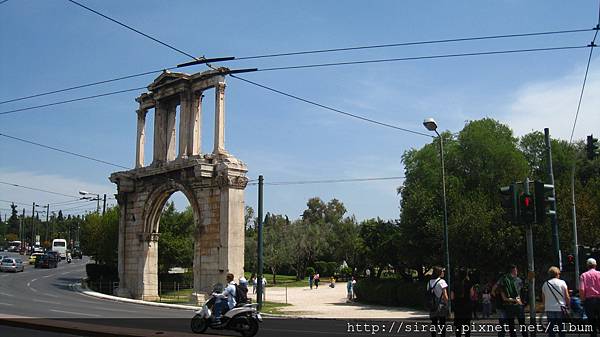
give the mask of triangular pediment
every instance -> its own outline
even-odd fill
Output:
[[[147,88],[151,91],[167,83],[175,81],[181,79],[187,79],[191,76],[185,73],[171,72],[167,70],[162,72]]]

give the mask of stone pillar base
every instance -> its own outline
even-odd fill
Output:
[[[130,291],[126,288],[117,288],[115,291],[115,295],[119,297],[130,298],[132,298]]]
[[[143,295],[142,298],[143,301],[150,301],[155,302],[160,300],[160,297],[156,295]]]

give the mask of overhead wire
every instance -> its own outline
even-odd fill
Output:
[[[12,114],[12,113],[29,110],[52,106],[86,100],[102,97],[123,93],[140,90],[146,89],[145,85],[144,87],[139,87],[122,90],[105,93],[89,96],[83,97],[67,100],[39,105],[16,109],[0,112],[0,115]]]
[[[395,176],[391,177],[383,177],[361,178],[335,179],[317,180],[290,181],[283,181],[267,182],[262,183],[265,185],[271,185],[275,186],[280,185],[297,185],[314,184],[335,183],[358,182],[376,181],[395,180],[400,180],[406,178],[403,176]],[[255,182],[254,183],[250,183],[247,185],[259,185]]]
[[[124,169],[128,170],[131,169],[122,165],[116,164],[89,156],[80,154],[70,151],[43,144],[32,141],[17,137],[8,135],[0,132],[0,136],[8,138],[30,144],[49,149],[63,153],[69,154],[75,156],[86,159],[105,164]]]
[[[13,183],[8,182],[0,181],[0,184],[8,185],[10,186],[22,188],[36,191],[43,192],[51,194],[69,197],[74,198],[78,198],[78,196],[70,195],[62,193],[51,191],[33,187],[30,187]]]
[[[296,69],[300,69],[337,66],[375,63],[394,62],[416,60],[448,58],[461,57],[476,56],[495,55],[502,54],[525,53],[532,52],[553,51],[586,48],[590,46],[568,46],[556,47],[534,48],[523,49],[503,50],[479,52],[463,53],[445,54],[397,58],[392,58],[354,61],[340,62],[322,63],[277,67],[257,69],[257,72],[275,71]]]
[[[322,104],[294,95],[290,94],[256,82],[236,76],[237,75],[229,75],[232,77],[237,79],[248,83],[265,89],[296,100],[300,101],[325,109],[350,117],[378,125],[398,130],[433,138],[431,135],[420,132],[400,127],[390,124],[381,122],[365,117],[347,112]]]
[[[507,38],[525,37],[547,35],[586,32],[594,29],[594,28],[587,29],[578,29],[538,32],[527,33],[507,34],[446,39],[395,43],[347,47],[291,52],[276,53],[260,55],[237,57],[234,61],[239,60],[243,60],[269,58],[288,56],[329,53],[334,52],[393,47],[445,43]],[[160,69],[98,81],[50,91],[35,94],[31,95],[0,101],[0,105],[3,104],[48,95],[88,87],[147,75],[161,72],[167,70],[172,70],[178,68],[178,66],[171,67]],[[182,55],[190,56],[185,53]]]

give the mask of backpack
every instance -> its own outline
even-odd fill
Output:
[[[427,310],[431,311],[435,311],[438,309],[438,305],[440,301],[440,298],[435,295],[435,291],[434,290],[436,286],[441,280],[441,278],[440,278],[429,288],[430,281],[429,283],[428,281],[428,288],[426,292],[425,299],[425,306]]]
[[[235,300],[237,304],[245,303],[249,303],[247,295],[248,289],[246,286],[235,284],[236,292],[235,296]]]

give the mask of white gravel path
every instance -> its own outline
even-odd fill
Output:
[[[412,309],[363,304],[355,302],[347,303],[346,298],[346,283],[337,283],[335,288],[329,288],[326,282],[324,287],[322,284],[318,289],[306,287],[291,287],[287,288],[287,303],[293,305],[284,307],[280,310],[289,315],[310,318],[354,318],[358,319],[371,318],[410,318],[425,317],[426,313]],[[266,290],[266,301],[286,303],[286,288],[282,287],[268,287]]]

